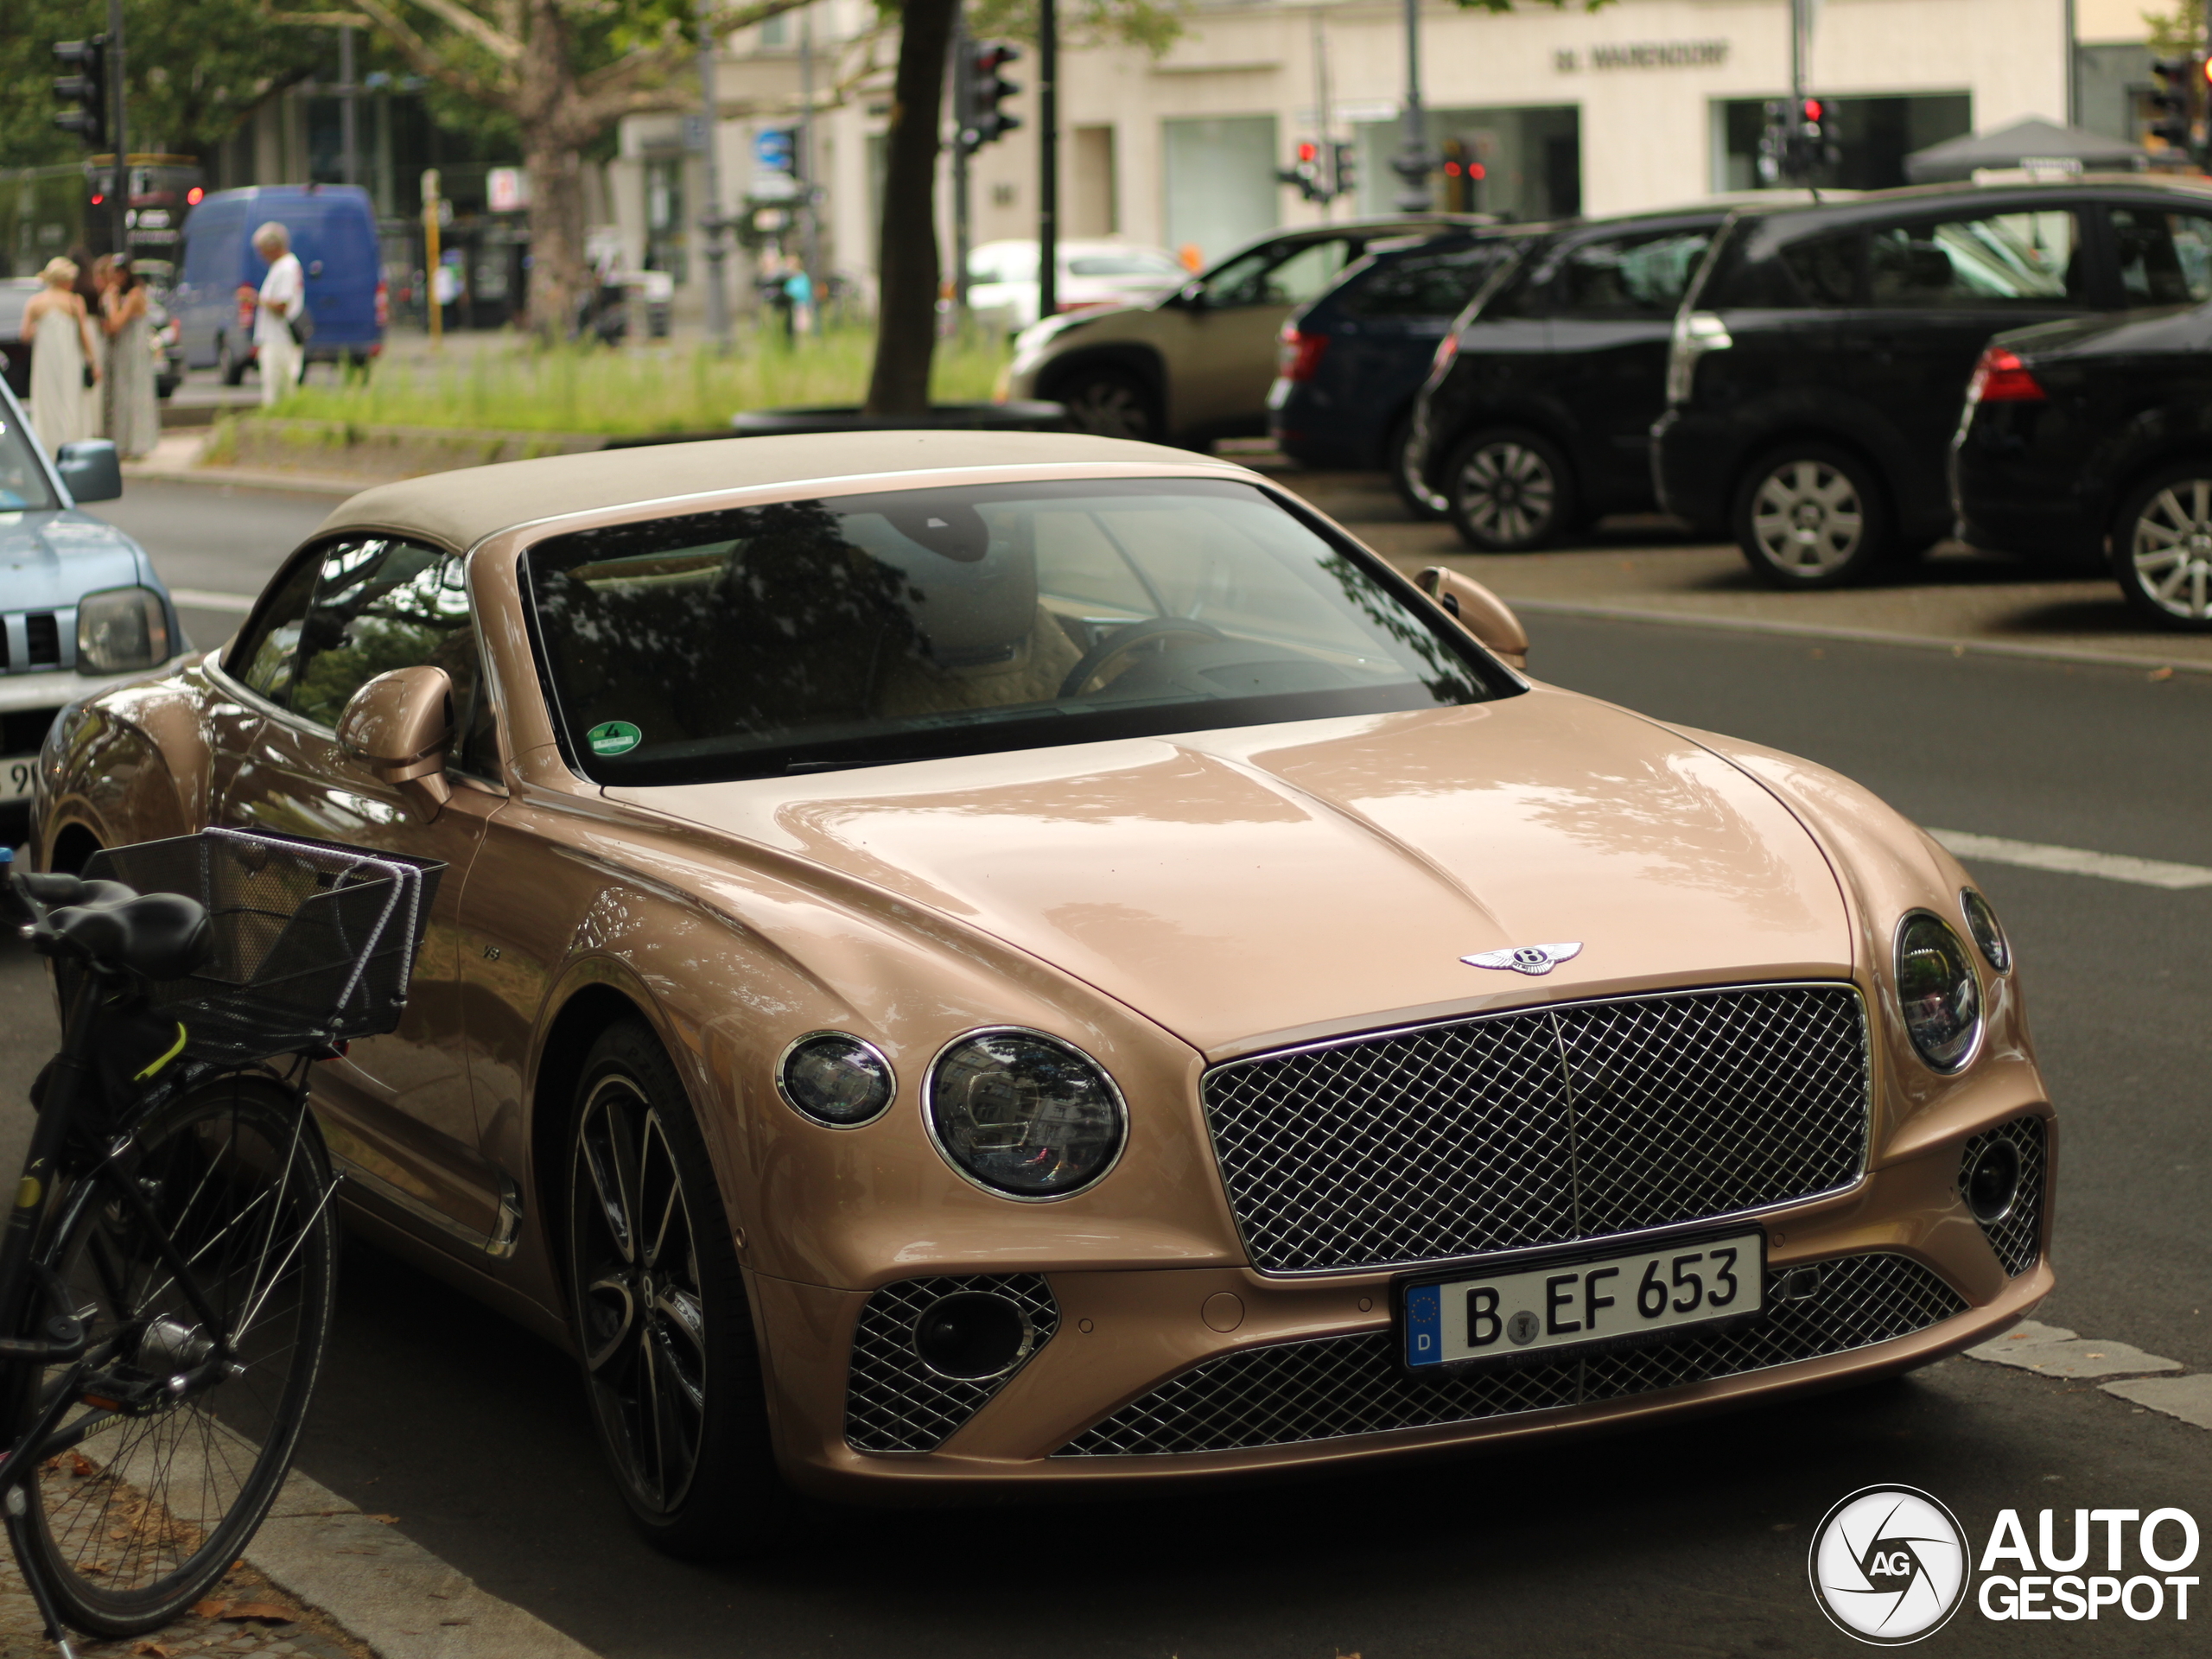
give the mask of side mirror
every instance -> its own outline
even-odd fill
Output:
[[[1525,670],[1529,644],[1525,629],[1510,608],[1487,588],[1469,577],[1442,567],[1428,567],[1414,576],[1415,584],[1481,645],[1516,670]]]
[[[452,683],[445,671],[426,665],[392,670],[360,685],[345,707],[337,727],[337,741],[350,757],[367,766],[379,780],[397,788],[420,821],[434,820],[452,794],[444,773],[446,753],[453,738]]]
[[[83,440],[63,444],[56,454],[57,472],[78,504],[118,499],[123,494],[123,480],[115,443],[106,440]]]
[[[1171,302],[1179,307],[1198,311],[1205,310],[1210,303],[1208,292],[1203,282],[1194,280],[1185,284],[1173,294]]]

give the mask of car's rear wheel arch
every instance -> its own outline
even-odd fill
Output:
[[[1117,345],[1082,350],[1047,364],[1038,378],[1035,394],[1042,399],[1058,399],[1064,391],[1096,374],[1107,373],[1132,379],[1150,400],[1156,430],[1164,437],[1167,430],[1167,377],[1165,365],[1155,351],[1136,345]]]

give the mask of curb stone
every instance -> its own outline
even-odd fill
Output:
[[[324,1611],[384,1659],[598,1659],[593,1652],[527,1611],[496,1597],[387,1522],[372,1517],[296,1470],[245,1554],[249,1564],[305,1603]]]

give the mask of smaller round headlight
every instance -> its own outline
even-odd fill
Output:
[[[1079,1051],[1043,1033],[1005,1028],[973,1033],[948,1046],[931,1066],[925,1095],[925,1116],[932,1140],[955,1169],[982,1186],[1005,1196],[1032,1200],[1065,1197],[1100,1179],[1117,1160],[1126,1140],[1128,1114],[1119,1092],[1104,1071]]]
[[[799,1039],[786,1050],[778,1067],[777,1085],[785,1102],[804,1116],[830,1127],[850,1128],[874,1120],[890,1105],[895,1093],[895,1077],[888,1060],[871,1045],[842,1032],[817,1032]]]
[[[1897,931],[1896,969],[1897,995],[1910,1037],[1925,1062],[1939,1071],[1956,1071],[1970,1058],[1979,1034],[1980,1020],[1980,986],[1962,942],[1940,918],[1924,911],[1907,916]]]
[[[1973,1214],[1985,1225],[1993,1225],[2010,1217],[2018,1195],[2023,1173],[2019,1150],[2009,1141],[1992,1140],[1981,1147],[1962,1176],[1961,1189]]]
[[[2010,968],[2009,945],[1993,908],[1985,897],[1972,888],[1962,890],[1960,896],[1962,913],[1976,945],[1993,969],[2002,975]]]

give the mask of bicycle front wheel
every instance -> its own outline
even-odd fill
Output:
[[[260,1075],[219,1077],[154,1115],[138,1131],[137,1160],[113,1175],[86,1179],[64,1196],[41,1242],[40,1259],[59,1279],[90,1344],[83,1364],[48,1368],[24,1390],[16,1421],[22,1427],[62,1389],[76,1396],[59,1426],[37,1451],[40,1474],[26,1484],[27,1512],[8,1521],[19,1557],[44,1580],[68,1622],[98,1637],[127,1637],[162,1626],[204,1594],[236,1560],[276,1498],[294,1452],[330,1331],[337,1244],[326,1159],[313,1121],[286,1090]],[[118,1188],[124,1179],[141,1192],[176,1253],[165,1252],[147,1218]],[[181,1256],[194,1286],[175,1269]]]

